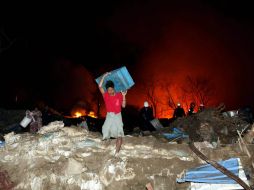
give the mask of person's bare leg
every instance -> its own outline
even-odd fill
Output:
[[[149,190],[153,190],[153,188],[151,184],[152,183],[148,183],[146,186],[146,189]]]
[[[121,149],[122,141],[122,137],[118,137],[116,141],[116,153],[115,151],[116,154],[119,153],[120,149]]]

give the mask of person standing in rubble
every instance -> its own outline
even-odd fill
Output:
[[[188,111],[188,116],[190,116],[194,114],[195,112],[194,113],[196,104],[193,102],[191,102],[190,107]]]
[[[182,108],[180,102],[179,104],[178,102],[177,107],[174,111],[173,118],[175,119],[179,118],[187,116],[186,115],[184,109]]]
[[[105,121],[102,128],[103,137],[103,141],[111,138],[112,137],[117,139],[116,142],[116,148],[115,155],[117,155],[120,151],[123,139],[122,138],[124,137],[123,124],[121,112],[121,108],[125,108],[126,106],[126,96],[127,92],[128,91],[119,93],[115,91],[114,86],[114,84],[112,80],[107,81],[105,87],[106,87],[106,91],[104,91],[103,86],[102,86],[106,77],[111,73],[105,73],[102,78],[99,84],[99,88],[101,93],[102,93],[106,108],[107,113]]]
[[[148,102],[146,101],[144,102],[144,106],[140,111],[139,115],[140,123],[140,130],[143,131],[155,131],[155,128],[152,126],[151,121],[152,120],[154,119],[153,113],[153,109],[150,107]]]

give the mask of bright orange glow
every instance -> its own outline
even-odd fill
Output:
[[[90,111],[88,115],[88,116],[93,118],[97,118],[97,117],[93,111]]]
[[[193,100],[191,96],[186,96],[189,94],[183,94],[182,90],[176,85],[171,85],[169,89],[170,90],[168,93],[164,88],[156,87],[155,90],[154,95],[156,100],[158,101],[156,113],[157,113],[156,116],[158,118],[172,118],[173,116],[174,110],[174,106],[176,106],[178,102],[180,103],[186,114],[187,114],[190,104]],[[139,101],[138,103],[140,109],[143,105],[143,101],[147,100],[147,99],[144,95]],[[196,111],[197,113],[200,102],[196,102],[195,113]],[[151,102],[148,98],[149,103],[152,107],[153,106]],[[172,101],[171,106],[169,104],[169,100],[170,100]],[[169,94],[171,98],[171,99],[169,99]]]
[[[81,108],[76,108],[71,111],[71,116],[75,118],[78,118],[86,115],[86,110]]]
[[[75,114],[75,118],[76,117],[78,118],[82,116],[82,113],[78,112],[76,112]]]
[[[88,116],[93,118],[97,118],[97,117],[94,111],[90,111],[87,115],[87,113],[85,109],[77,108],[79,109],[75,108],[77,109],[73,109],[71,113],[71,117],[76,118],[78,118],[84,116]]]

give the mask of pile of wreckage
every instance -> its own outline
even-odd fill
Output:
[[[247,178],[241,175],[239,166],[242,161],[238,158],[232,158],[236,164],[231,163],[227,165],[226,161],[219,160],[218,164],[215,160],[211,160],[200,151],[200,146],[210,147],[215,149],[232,146],[239,148],[239,154],[244,154],[249,164],[248,168],[250,168],[253,173],[254,165],[254,160],[251,151],[253,149],[254,141],[254,129],[252,113],[245,113],[238,110],[223,112],[226,107],[222,104],[216,108],[208,108],[191,116],[177,119],[171,125],[170,131],[164,130],[161,135],[168,139],[169,143],[187,143],[192,151],[201,159],[207,163],[207,166],[201,166],[202,169],[199,168],[193,169],[186,173],[188,180],[176,180],[179,182],[187,181],[192,182],[198,182],[198,185],[193,185],[192,189],[251,189],[248,182],[243,182]],[[221,179],[226,177],[228,178],[226,181],[222,181]],[[203,168],[208,166],[213,168]],[[253,176],[249,179],[253,181]],[[236,185],[229,185],[232,183]],[[223,183],[218,185],[217,184],[223,182]],[[238,185],[242,186],[237,188]],[[223,177],[219,176],[223,174]]]
[[[249,115],[239,114],[237,110],[235,111],[222,112],[225,108],[223,104],[216,108],[208,108],[201,112],[199,112],[189,117],[179,118],[171,124],[171,128],[175,128],[180,129],[184,132],[189,135],[189,138],[193,141],[198,142],[207,141],[211,143],[219,141],[225,144],[232,144],[237,142],[239,136],[247,136],[248,131],[251,132],[252,119],[249,118]],[[246,143],[252,143],[249,138]]]
[[[187,189],[196,190],[252,189],[254,184],[254,162],[253,158],[254,148],[253,144],[254,134],[254,126],[239,115],[231,112],[223,112],[223,107],[209,108],[192,116],[178,119],[163,129],[157,119],[154,124],[157,131],[144,136],[134,135],[126,135],[119,157],[114,157],[115,139],[108,141],[103,141],[100,133],[92,132],[82,126],[65,126],[64,121],[55,121],[38,128],[37,132],[16,134],[12,132],[4,135],[0,142],[0,189],[26,189],[37,190],[52,189],[113,190],[138,190],[142,189],[155,190],[183,190]]]

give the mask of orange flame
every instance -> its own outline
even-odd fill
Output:
[[[79,118],[80,117],[82,116],[82,113],[78,112],[75,112],[75,117]]]
[[[72,115],[71,113],[72,117],[78,118],[84,116],[88,116],[93,118],[97,118],[97,117],[94,111],[90,111],[88,115],[85,110],[79,109],[77,111],[76,109],[73,113],[72,111]]]
[[[93,118],[97,118],[97,117],[93,111],[90,111],[88,115],[88,116]]]

